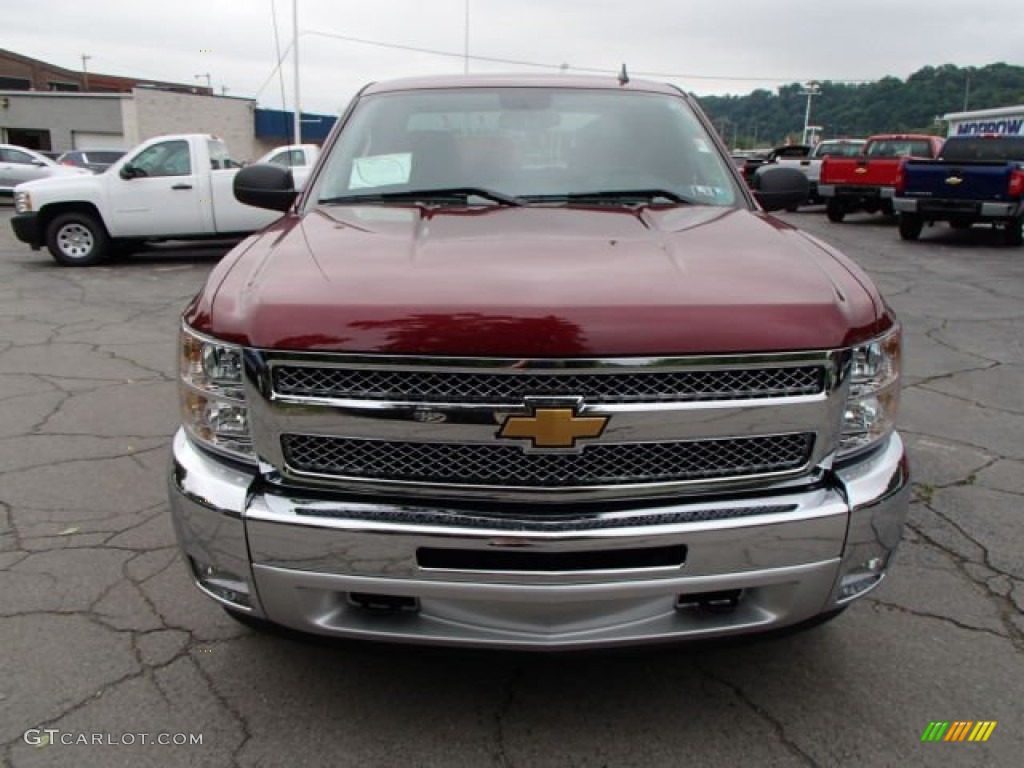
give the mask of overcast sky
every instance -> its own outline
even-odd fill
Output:
[[[625,61],[631,73],[673,82],[699,95],[749,92],[807,79],[861,81],[892,75],[903,78],[924,65],[980,66],[997,61],[1023,63],[1024,4],[1018,0],[992,0],[950,8],[933,0],[860,0],[856,2],[765,0],[467,0],[354,0],[298,0],[302,109],[337,114],[363,83],[402,76],[462,72],[468,6],[470,55],[538,64],[543,67],[469,60],[470,72],[557,71],[561,66],[616,70]],[[262,107],[282,107],[281,83],[273,73],[277,59],[271,8],[275,8],[282,51],[293,42],[292,0],[25,0],[8,0],[0,46],[77,71],[87,53],[89,71],[204,84],[207,72],[215,89],[226,87],[228,96],[257,98]],[[289,57],[283,69],[286,107],[293,107],[293,64]],[[450,53],[445,55],[389,48],[343,40],[331,35]]]

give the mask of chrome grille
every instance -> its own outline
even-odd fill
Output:
[[[502,486],[550,488],[731,479],[799,470],[809,462],[814,442],[813,433],[676,442],[587,445],[580,453],[527,453],[520,445],[440,443],[354,439],[325,436],[283,434],[282,447],[287,465],[295,471],[320,475],[456,485]]]
[[[483,403],[502,405],[521,405],[525,396],[580,396],[592,404],[758,399],[817,394],[824,390],[824,369],[820,366],[799,366],[677,371],[576,373],[518,372],[467,372],[319,367],[286,364],[275,366],[273,374],[274,392],[287,396],[406,402]]]

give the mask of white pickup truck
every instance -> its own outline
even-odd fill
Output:
[[[299,190],[303,188],[312,168],[320,154],[320,146],[313,144],[294,144],[275,148],[255,162],[260,163],[269,163],[292,169],[294,188]]]
[[[99,263],[116,251],[126,252],[143,241],[239,237],[260,229],[275,220],[280,214],[241,204],[234,197],[232,184],[240,164],[230,159],[226,143],[208,134],[187,134],[156,137],[141,144],[102,174],[45,179],[18,185],[14,193],[16,213],[11,222],[16,236],[36,250],[45,245],[58,263],[67,266],[87,266]]]

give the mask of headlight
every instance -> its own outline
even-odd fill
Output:
[[[249,428],[248,412],[242,381],[242,348],[199,335],[183,326],[180,339],[180,391],[184,427],[194,439],[212,449],[241,459],[252,460],[254,455]]]
[[[15,191],[14,200],[15,209],[17,213],[27,213],[32,211],[32,205],[30,193],[26,191]]]
[[[893,431],[899,398],[901,359],[901,333],[898,326],[886,334],[854,349],[851,367],[851,386],[846,405],[838,452],[838,457],[846,457],[871,447],[886,437]]]

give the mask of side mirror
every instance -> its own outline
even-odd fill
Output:
[[[290,209],[298,194],[295,187],[291,169],[266,163],[258,163],[241,169],[234,177],[233,186],[234,195],[238,201],[246,205],[284,212]]]
[[[809,193],[809,184],[807,178],[799,169],[766,165],[757,169],[753,177],[751,186],[755,197],[765,211],[781,210],[798,206],[807,200]]]
[[[143,169],[134,166],[130,163],[127,163],[119,169],[119,174],[122,179],[129,180],[140,177],[143,177],[147,175]]]
[[[30,165],[37,167],[46,167],[47,163],[41,160],[35,159],[30,161]]]

